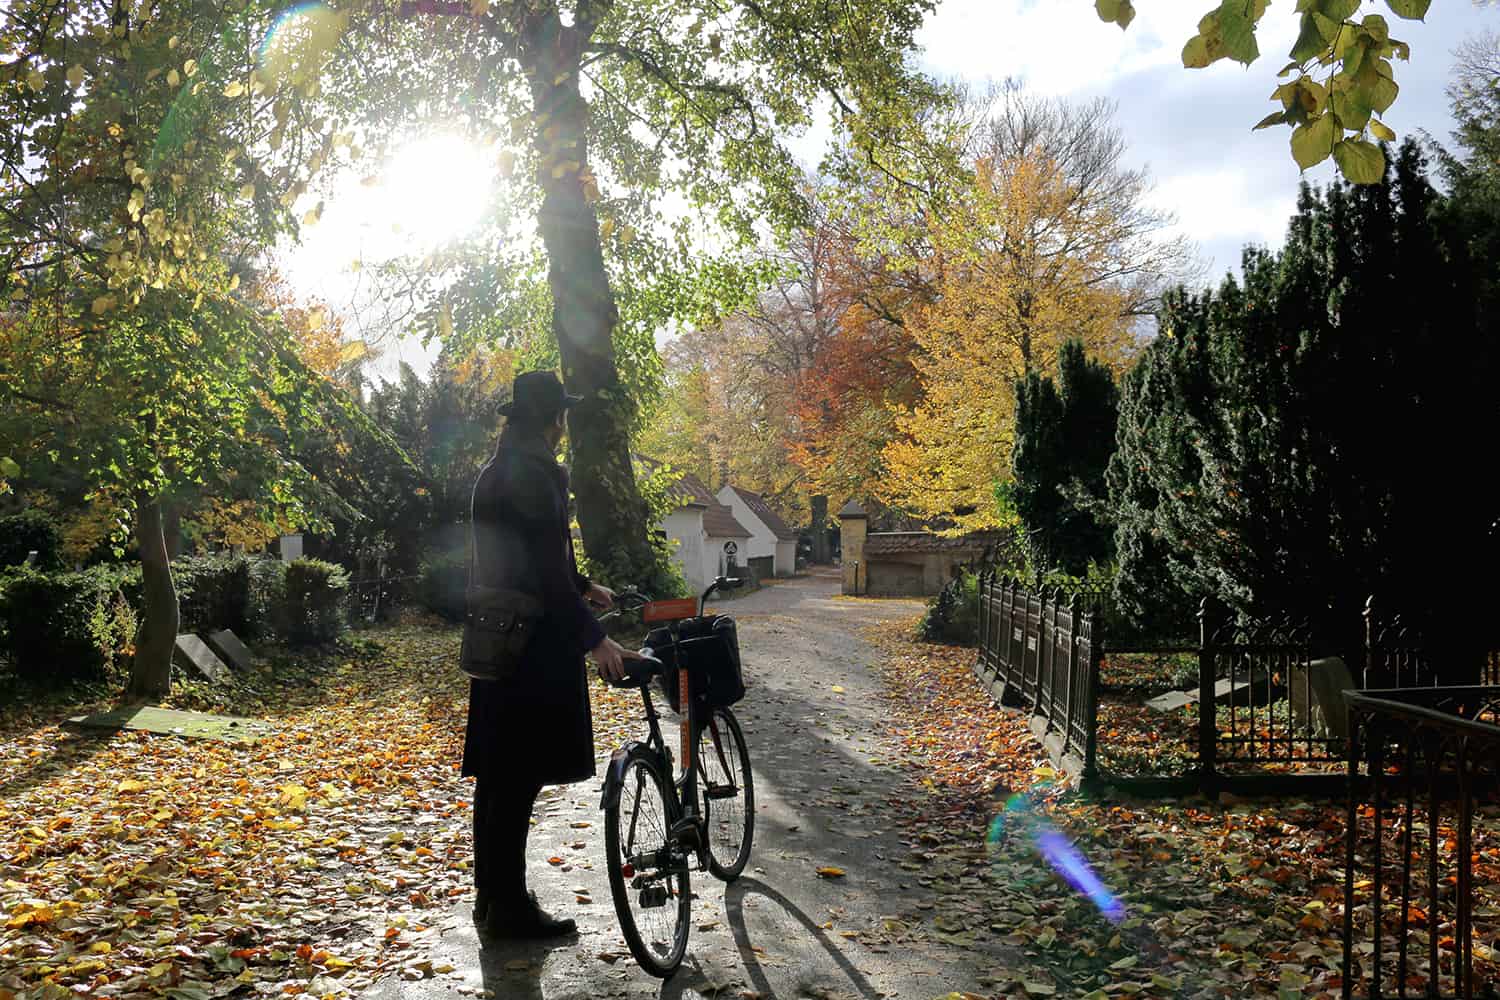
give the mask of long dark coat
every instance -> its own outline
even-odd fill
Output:
[[[532,778],[544,785],[582,781],[595,775],[593,735],[584,653],[603,639],[603,631],[583,597],[590,582],[578,571],[569,528],[567,469],[556,462],[551,448],[540,437],[522,438],[507,432],[477,480],[472,499],[472,580],[475,585],[521,590],[540,598],[545,608],[544,618],[529,644],[523,665],[514,680],[472,681],[462,771],[465,776],[487,774],[501,768],[518,779]]]

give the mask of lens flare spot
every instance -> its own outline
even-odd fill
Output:
[[[335,44],[346,26],[346,18],[324,3],[315,0],[292,6],[279,15],[268,30],[257,51],[257,66],[268,81],[288,81],[294,84],[300,84],[316,76],[321,67],[323,57]]]
[[[1125,906],[1097,876],[1076,846],[1034,809],[1030,798],[1021,792],[1009,797],[989,826],[986,842],[991,849],[999,848],[1009,834],[1028,839],[1041,858],[1076,891],[1088,898],[1108,921],[1118,923],[1125,918]]]

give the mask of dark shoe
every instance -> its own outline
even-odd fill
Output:
[[[576,921],[571,918],[555,918],[543,910],[532,893],[524,902],[504,910],[492,906],[483,925],[488,932],[499,937],[537,939],[567,936],[576,932]]]

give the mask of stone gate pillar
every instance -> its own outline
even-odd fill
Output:
[[[842,574],[842,593],[846,595],[859,595],[867,592],[868,582],[868,568],[865,561],[864,552],[868,518],[867,511],[856,501],[851,499],[838,513],[841,524]]]

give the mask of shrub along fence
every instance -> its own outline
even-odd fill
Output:
[[[1382,625],[1372,600],[1366,607],[1363,648],[1332,656],[1301,623],[1238,619],[1209,599],[1200,605],[1196,639],[1160,639],[1128,634],[1113,621],[1103,592],[1065,594],[1059,590],[1031,588],[1015,579],[986,571],[979,576],[979,649],[975,672],[1000,703],[1030,711],[1032,725],[1049,750],[1085,781],[1167,791],[1305,791],[1319,783],[1330,793],[1338,790],[1349,737],[1341,691],[1374,683],[1432,686],[1435,676],[1417,638],[1398,624]],[[1196,702],[1197,724],[1188,773],[1172,779],[1138,779],[1105,773],[1098,764],[1100,665],[1106,654],[1140,653],[1177,654],[1193,653],[1197,660],[1197,691],[1184,693],[1178,710]]]

